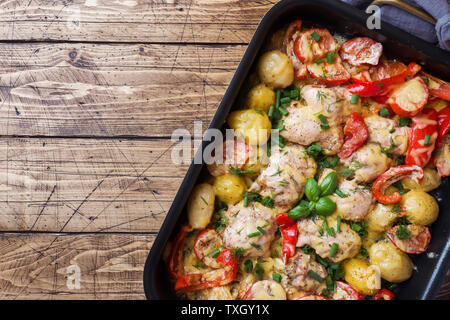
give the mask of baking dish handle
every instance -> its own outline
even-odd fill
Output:
[[[405,2],[400,0],[376,0],[371,3],[371,5],[391,5],[403,10],[430,23],[434,25],[436,24],[436,20],[430,15],[424,11]]]

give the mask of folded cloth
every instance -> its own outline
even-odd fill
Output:
[[[428,12],[431,15],[437,20],[436,26],[433,25],[413,15],[398,8],[388,5],[381,6],[381,19],[422,39],[428,42],[435,43],[439,42],[439,44],[443,49],[450,50],[450,7],[447,0],[402,0],[408,3]],[[341,0],[341,1],[354,6],[360,9],[366,8],[373,0]]]

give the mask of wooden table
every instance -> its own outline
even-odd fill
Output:
[[[207,126],[262,16],[275,3],[270,1],[169,0],[165,1],[133,0],[73,0],[69,1],[11,0],[0,3],[0,157],[1,161],[0,182],[0,289],[2,299],[143,299],[142,270],[147,254],[188,166],[178,166],[171,163],[171,132],[178,128],[192,129],[194,120],[201,120]],[[81,281],[79,289],[67,285],[75,265],[80,269]],[[441,292],[440,298],[450,298],[450,286],[448,281]]]

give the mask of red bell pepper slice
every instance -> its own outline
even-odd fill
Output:
[[[374,196],[377,201],[384,204],[388,204],[400,202],[402,197],[398,191],[396,191],[392,194],[388,196],[383,193],[389,186],[398,181],[406,177],[410,177],[414,180],[419,181],[423,178],[424,174],[423,170],[420,166],[414,165],[402,165],[400,166],[392,167],[384,173],[377,178],[373,184],[372,188],[372,192]]]
[[[296,247],[298,231],[297,225],[295,222],[293,225],[280,227],[280,230],[282,234],[283,240],[283,244],[282,253],[283,261],[286,265],[288,260],[288,259],[293,256],[294,256],[295,252],[295,247]]]
[[[375,84],[371,83],[357,83],[347,86],[347,90],[351,93],[353,94],[357,94],[362,97],[370,97],[379,95],[382,90],[383,89],[379,86]]]
[[[430,94],[436,97],[443,99],[447,101],[450,101],[450,84],[444,81],[424,72],[420,72],[420,76],[426,79],[427,79],[427,86],[428,84]]]
[[[185,239],[187,234],[193,231],[193,228],[189,224],[185,224],[181,229],[177,235],[172,245],[171,252],[169,256],[168,263],[168,272],[172,277],[177,278],[184,275],[183,258],[183,254]]]
[[[384,289],[381,289],[374,295],[373,300],[394,300],[395,298],[395,296],[390,290],[386,289],[382,288]]]
[[[397,61],[387,60],[382,60],[378,65],[374,67],[370,67],[369,70],[364,70],[357,74],[352,76],[352,80],[356,83],[370,83],[378,86],[383,89],[378,95],[387,95],[392,89],[395,85],[403,83],[408,73],[408,67],[402,63]]]
[[[212,279],[206,280],[204,278],[207,273],[201,273],[191,274],[179,277],[176,282],[175,286],[175,290],[188,291],[195,291],[225,285],[233,281],[236,277],[238,270],[238,266],[237,259],[233,251],[229,249],[225,249],[219,253],[216,259],[219,264],[223,266],[223,272],[218,276]],[[215,269],[213,272],[217,272]]]
[[[276,217],[276,221],[279,226],[284,227],[290,226],[296,223],[296,221],[290,218],[289,218],[287,213],[281,213]]]
[[[343,146],[338,154],[339,158],[343,159],[347,158],[361,146],[362,146],[367,139],[369,135],[369,131],[360,113],[355,112],[351,116],[347,121],[344,128],[345,140]]]
[[[432,155],[438,135],[438,114],[436,110],[430,108],[426,108],[419,114],[412,119],[412,130],[409,142],[407,153],[405,160],[405,164],[410,165],[415,165],[423,167],[428,163]]]

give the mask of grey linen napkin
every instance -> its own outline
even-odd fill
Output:
[[[404,1],[421,9],[427,12],[437,20],[436,26],[433,25],[415,16],[395,7],[388,5],[381,6],[381,19],[418,37],[428,42],[435,43],[439,42],[440,47],[447,50],[450,50],[450,6],[448,0],[404,0]],[[360,9],[364,9],[373,1],[369,0],[341,0],[341,1],[354,6]]]

